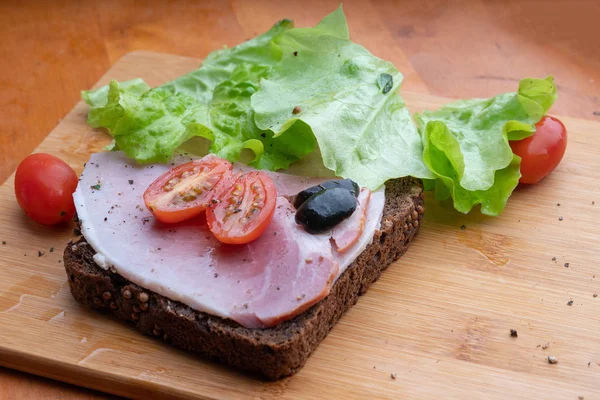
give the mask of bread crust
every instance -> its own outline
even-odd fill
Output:
[[[179,348],[244,371],[258,374],[270,380],[275,380],[295,373],[305,364],[309,356],[347,310],[355,304],[358,299],[389,265],[403,254],[419,231],[424,210],[421,181],[411,178],[403,178],[387,182],[385,205],[380,229],[375,232],[373,241],[335,282],[328,296],[301,314],[274,327],[263,329],[252,329],[246,328],[233,321],[194,310],[187,306],[134,284],[118,274],[98,267],[93,260],[95,252],[83,237],[67,246],[64,252],[64,263],[72,295],[79,302],[92,308],[112,313],[119,319],[133,323],[142,334],[154,336]]]

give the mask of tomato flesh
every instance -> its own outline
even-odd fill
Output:
[[[27,157],[19,164],[15,174],[14,187],[17,200],[20,206],[30,218],[44,225],[53,225],[73,219],[75,208],[72,195],[78,184],[77,176],[71,167],[67,163],[52,155],[38,152]]]
[[[229,244],[245,244],[257,239],[269,225],[274,215],[277,195],[275,185],[269,176],[262,172],[251,172],[238,177],[229,189],[220,194],[207,210],[207,223],[211,231],[219,241]]]
[[[146,206],[159,221],[166,223],[175,223],[192,218],[204,212],[212,198],[222,190],[222,186],[231,179],[232,164],[227,161],[216,157],[205,157],[205,158],[177,166],[159,177],[148,188],[143,195]]]
[[[560,120],[549,116],[544,116],[536,125],[536,130],[533,135],[524,139],[517,141],[511,141],[510,145],[514,153],[522,158],[520,169],[522,175],[519,182],[525,184],[533,184],[537,183],[555,169],[561,161],[565,151],[567,143],[567,134],[566,129]]]

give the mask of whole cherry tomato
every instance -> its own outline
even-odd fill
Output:
[[[76,212],[72,195],[78,184],[77,176],[71,167],[66,163],[53,155],[42,153],[37,153],[26,157],[19,165],[16,171],[14,183],[15,195],[20,206],[30,218],[42,224],[52,225],[71,220]]]
[[[520,168],[522,176],[519,183],[529,184],[533,184],[537,183],[555,169],[561,161],[565,151],[567,143],[567,133],[565,127],[561,121],[553,117],[545,116],[536,124],[536,130],[533,135],[524,139],[517,141],[511,141],[510,145],[514,153],[522,159]]]

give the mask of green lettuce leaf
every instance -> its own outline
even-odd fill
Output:
[[[277,44],[278,37],[293,25],[290,20],[282,20],[264,34],[230,49],[223,49],[210,54],[199,69],[153,90],[139,78],[118,84],[115,80],[109,85],[95,90],[82,92],[83,99],[92,106],[88,115],[88,123],[94,128],[107,128],[115,140],[108,148],[122,150],[140,163],[167,162],[175,150],[192,137],[201,136],[213,142],[210,151],[233,161],[237,160],[242,149],[247,148],[256,153],[254,163],[270,165],[274,168],[284,168],[312,149],[309,138],[303,141],[301,136],[297,147],[289,149],[284,140],[275,140],[269,135],[257,129],[253,121],[253,112],[249,113],[250,95],[256,91],[260,79],[281,57],[281,51]],[[263,151],[266,144],[271,153]]]
[[[212,97],[213,91],[217,85],[229,78],[234,69],[240,64],[244,63],[260,65],[273,65],[281,59],[281,51],[277,44],[277,38],[285,31],[293,26],[293,21],[284,19],[275,24],[271,29],[263,34],[230,49],[226,48],[211,52],[203,62],[200,68],[161,86],[175,94],[183,93],[203,103],[208,104]],[[97,89],[82,91],[81,96],[86,103],[91,106],[103,106],[107,104],[107,98],[109,90],[109,84]],[[121,89],[140,96],[152,88],[139,77],[128,81],[120,82]]]
[[[546,112],[556,99],[556,88],[552,76],[545,79],[525,79],[521,81],[517,93],[506,93],[490,99],[479,99],[454,102],[435,111],[428,111],[414,115],[421,133],[424,147],[423,160],[436,177],[435,184],[429,182],[426,187],[435,186],[436,198],[441,199],[452,197],[456,209],[467,214],[475,204],[481,204],[481,212],[488,215],[497,215],[501,213],[510,195],[518,183],[520,176],[520,160],[512,151],[509,145],[509,140],[517,140],[530,136],[535,130],[535,125]]]
[[[259,129],[254,122],[254,113],[250,103],[250,98],[258,89],[260,80],[269,74],[271,67],[263,65],[255,65],[244,63],[238,66],[232,73],[230,78],[216,87],[210,106],[210,125],[213,135],[210,151],[221,157],[235,162],[243,149],[251,149],[256,156],[250,164],[260,169],[269,169],[274,170],[286,168],[293,162],[298,160],[312,151],[316,145],[314,137],[310,131],[305,125],[297,124],[284,134],[273,138],[273,133]]]
[[[207,128],[208,122],[208,108],[194,99],[184,94],[174,94],[169,90],[158,88],[147,91],[140,96],[125,89],[117,81],[112,81],[109,86],[107,102],[104,106],[96,106],[91,108],[88,115],[88,123],[95,128],[104,127],[108,129],[113,137],[117,148],[125,152],[128,157],[136,159],[140,163],[162,162],[167,163],[175,150],[186,141],[195,136],[200,136],[212,139],[212,132]]]
[[[286,134],[300,122],[310,128],[318,143],[325,166],[334,171],[336,175],[352,179],[365,186],[375,189],[389,179],[410,175],[421,178],[434,178],[421,159],[423,151],[421,139],[403,102],[397,93],[403,78],[393,65],[374,56],[361,46],[350,41],[345,17],[340,7],[313,28],[291,29],[281,35],[279,42],[283,55],[282,61],[276,65],[272,74],[260,84],[260,89],[252,96],[251,103],[255,113],[255,122],[259,129],[272,131],[274,139]]]
[[[217,85],[230,78],[233,71],[241,64],[258,65],[275,65],[281,58],[281,51],[278,45],[278,38],[287,30],[293,27],[293,21],[285,19],[278,22],[267,32],[232,48],[214,51],[207,56],[199,69],[176,79],[162,86],[176,94],[183,93],[203,103],[208,104],[212,98],[213,92]]]
[[[108,101],[109,85],[106,85],[97,89],[93,90],[82,91],[81,95],[84,101],[89,105],[94,107],[105,106]],[[135,95],[141,96],[144,93],[151,89],[149,85],[141,78],[136,78],[131,80],[122,82],[120,84],[120,89]]]
[[[258,89],[260,80],[269,74],[271,68],[268,63],[262,64],[241,63],[230,73],[230,77],[216,86],[208,105],[183,92],[174,93],[170,89],[163,87],[149,90],[140,95],[124,88],[116,81],[111,82],[104,105],[91,107],[87,122],[93,127],[106,127],[114,137],[114,142],[109,148],[122,150],[129,156],[141,163],[156,162],[166,162],[177,149],[192,137],[199,136],[211,141],[209,152],[232,161],[237,161],[243,149],[250,149],[255,154],[251,164],[262,169],[283,169],[315,149],[316,142],[310,130],[303,124],[297,124],[285,134],[274,137],[272,132],[260,130],[254,122],[254,113],[250,104],[250,98]],[[186,146],[186,150],[197,153],[192,146]]]

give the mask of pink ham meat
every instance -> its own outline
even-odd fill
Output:
[[[332,232],[314,235],[306,233],[294,220],[295,211],[285,196],[290,196],[323,180],[271,173],[278,190],[277,206],[273,221],[260,238],[248,244],[235,246],[222,244],[210,233],[202,217],[174,225],[160,224],[145,208],[142,197],[144,190],[160,175],[170,169],[172,165],[138,166],[119,152],[103,152],[92,155],[81,177],[74,198],[84,237],[97,253],[93,258],[101,268],[111,268],[134,283],[200,311],[225,318],[229,318],[249,328],[268,327],[297,315],[326,296],[335,280],[372,240],[373,231],[378,228],[383,208],[383,193],[374,192],[367,207],[358,206],[362,210],[358,220],[367,220],[361,236],[356,240],[357,231],[348,219],[347,228],[333,232],[334,240],[350,244],[348,250],[342,255],[331,245]],[[190,159],[177,158],[176,164]],[[374,206],[373,198],[379,199]]]
[[[353,245],[357,243],[363,232],[366,221],[366,216],[371,195],[371,191],[366,188],[362,188],[357,199],[358,205],[354,213],[348,218],[333,228],[331,237],[339,253],[344,253],[350,249]]]

